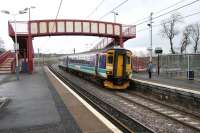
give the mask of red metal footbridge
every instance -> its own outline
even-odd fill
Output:
[[[35,37],[46,36],[77,35],[82,36],[93,36],[104,37],[104,38],[101,42],[97,44],[95,48],[97,49],[101,49],[105,47],[110,47],[116,45],[123,47],[123,43],[127,40],[136,37],[136,27],[133,25],[129,26],[125,26],[121,24],[117,23],[105,22],[101,21],[83,20],[79,20],[58,19],[54,20],[41,20],[21,21],[17,21],[16,24],[13,20],[8,22],[8,27],[9,35],[15,42],[15,33],[17,37],[17,41],[19,45],[19,58],[24,58],[24,61],[26,61],[28,65],[28,72],[31,73],[33,72],[33,58],[34,52],[32,43],[32,39]],[[15,27],[15,23],[16,25],[16,30]]]

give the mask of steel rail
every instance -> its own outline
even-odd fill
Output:
[[[89,92],[77,85],[71,82],[61,73],[53,67],[49,65],[49,69],[66,84],[77,93],[85,100],[101,113],[115,125],[123,132],[145,132],[150,133],[154,132],[153,130],[148,127],[147,127],[138,121],[131,118],[122,112],[103,101],[99,98],[95,96]]]
[[[198,114],[189,112],[184,109],[177,108],[172,105],[170,105],[166,103],[164,103],[160,101],[147,97],[136,93],[130,92],[129,93],[129,94],[133,95],[131,94],[138,96],[138,97],[142,97],[142,98],[155,103],[158,104],[163,105],[161,106],[165,106],[172,109],[182,113],[190,115],[190,116],[198,118],[200,121],[200,116]]]
[[[198,127],[192,126],[192,125],[185,122],[184,123],[184,119],[183,121],[179,120],[174,117],[168,115],[154,109],[150,107],[136,101],[130,99],[126,97],[122,96],[119,94],[115,93],[115,95],[125,100],[138,105],[144,107],[142,108],[147,108],[147,109],[152,111],[153,112],[157,113],[163,116],[165,116],[165,117],[180,123],[188,127],[190,127],[190,128],[195,130],[196,131],[200,132],[200,129]],[[140,97],[139,95],[138,97]],[[164,106],[163,104],[162,106]]]

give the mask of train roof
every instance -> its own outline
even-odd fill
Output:
[[[95,54],[99,53],[97,54],[106,53],[106,51],[110,50],[114,50],[119,49],[119,50],[124,49],[131,52],[132,53],[130,50],[123,48],[117,47],[113,47],[115,48],[111,48],[100,50],[94,50],[86,51],[78,53],[72,54],[68,54],[60,58],[64,58],[68,56],[71,56],[76,55],[74,56],[78,55],[91,54]]]

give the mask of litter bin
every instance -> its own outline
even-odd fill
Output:
[[[187,76],[188,80],[194,80],[194,71],[190,70],[188,71],[187,72]]]

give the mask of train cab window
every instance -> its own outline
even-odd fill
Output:
[[[129,56],[125,56],[127,57],[126,61],[127,59],[127,64],[130,64],[130,57]]]
[[[114,56],[110,55],[108,57],[108,63],[111,64],[113,63],[113,57]]]
[[[106,56],[104,55],[100,55],[99,58],[99,67],[101,68],[105,68],[106,66]]]

